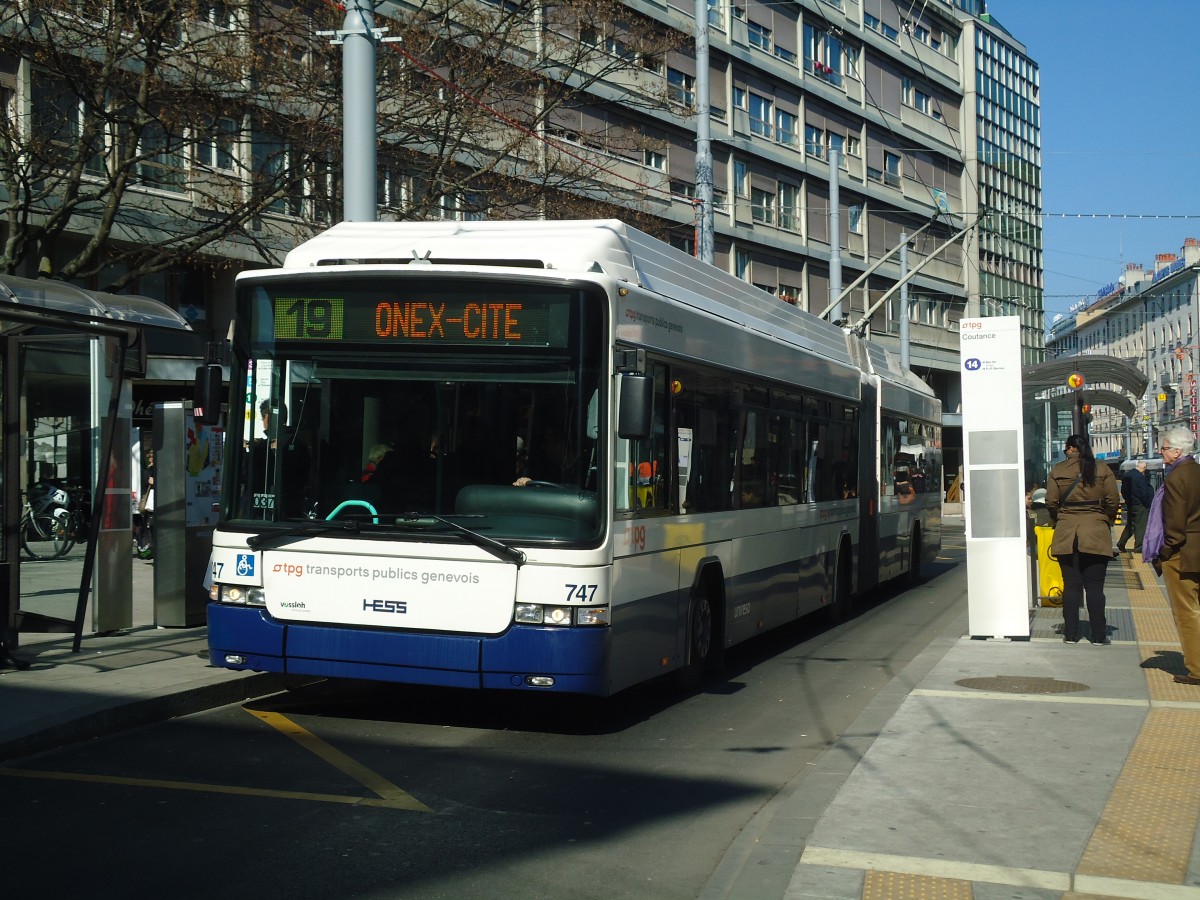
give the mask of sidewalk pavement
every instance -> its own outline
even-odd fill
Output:
[[[842,736],[748,825],[709,883],[703,900],[914,898],[972,898],[976,900],[1117,897],[1156,900],[1200,900],[1200,852],[1196,842],[1200,812],[1200,687],[1173,683],[1173,674],[1186,674],[1164,588],[1150,565],[1123,553],[1109,565],[1105,584],[1111,645],[1064,644],[1060,608],[1033,609],[1030,641],[970,640],[966,613],[882,691]],[[957,579],[966,594],[965,565],[937,579]]]
[[[159,628],[154,625],[153,562],[133,559],[133,613],[131,629],[110,634],[89,633],[90,606],[79,653],[72,652],[72,634],[22,633],[15,656],[31,664],[28,670],[0,670],[0,762],[145,724],[274,693],[284,689],[284,676],[271,673],[238,672],[208,665],[207,627]],[[63,618],[73,615],[82,555],[81,549],[69,559],[23,564],[22,577],[32,607]]]
[[[1165,594],[1150,566],[1126,554],[1110,564],[1106,584],[1111,645],[1063,644],[1060,609],[1033,609],[1030,641],[966,639],[967,611],[885,688],[840,739],[760,811],[729,850],[701,896],[706,899],[973,898],[977,900],[1109,897],[1200,900],[1200,854],[1196,841],[1200,807],[1200,687],[1175,684],[1171,675],[1185,672]],[[134,726],[281,690],[280,677],[215,669],[206,664],[206,629],[154,629],[145,569],[135,576],[135,628],[119,636],[85,635],[81,654],[72,654],[70,636],[24,634],[18,654],[34,664],[28,671],[0,671],[0,761]],[[917,589],[966,600],[965,565]]]

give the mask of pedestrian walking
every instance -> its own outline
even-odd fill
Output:
[[[1174,676],[1174,682],[1200,686],[1200,467],[1194,458],[1195,438],[1189,428],[1174,427],[1166,430],[1160,439],[1159,449],[1164,465],[1164,482],[1154,496],[1143,545],[1143,559],[1151,561],[1164,580],[1180,642],[1187,674]]]
[[[1143,541],[1148,513],[1154,495],[1154,491],[1146,474],[1147,464],[1144,460],[1139,460],[1134,469],[1126,473],[1122,478],[1121,491],[1125,504],[1125,514],[1122,532],[1117,543],[1118,551],[1127,551],[1130,538],[1134,540],[1133,553],[1140,553]]]
[[[1104,579],[1107,566],[1113,555],[1112,528],[1120,502],[1115,476],[1106,465],[1098,465],[1086,435],[1073,434],[1067,438],[1064,447],[1065,459],[1052,468],[1046,488],[1046,506],[1056,526],[1050,549],[1061,565],[1063,578],[1063,641],[1076,644],[1080,639],[1079,610],[1081,601],[1086,598],[1091,642],[1099,646],[1108,642],[1105,608]]]

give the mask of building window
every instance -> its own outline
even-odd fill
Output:
[[[776,195],[768,191],[751,187],[751,209],[753,221],[764,224],[775,225],[775,209]]]
[[[237,121],[230,117],[221,116],[214,119],[197,142],[195,147],[196,163],[201,167],[212,170],[230,171],[234,170],[234,150],[238,127]]]
[[[219,0],[208,0],[201,3],[199,11],[199,19],[217,29],[230,30],[235,26],[235,15],[233,5]]]
[[[47,152],[66,166],[71,165],[75,158],[88,113],[85,103],[77,98],[73,92],[51,79],[41,78],[35,73],[32,88],[32,130],[47,147]],[[92,145],[85,164],[85,172],[95,175],[103,175],[105,168],[105,148],[102,134],[97,134],[92,139]]]
[[[850,233],[858,234],[862,234],[862,216],[863,208],[861,204],[851,204],[848,208],[848,229]]]
[[[733,169],[734,177],[734,186],[735,196],[744,198],[748,196],[748,187],[749,179],[747,166],[744,162],[735,160]]]
[[[802,290],[797,286],[789,285],[781,282],[778,286],[778,296],[780,300],[795,306],[799,306],[802,296]]]
[[[271,212],[293,216],[301,215],[304,193],[303,179],[290,143],[267,136],[261,136],[254,142],[254,170],[258,177],[258,190],[274,197],[266,208]]]
[[[664,152],[652,150],[643,150],[643,164],[648,167],[656,170],[665,172],[667,168],[667,157]]]
[[[748,99],[749,107],[750,131],[754,134],[768,138],[772,138],[772,100],[751,92]]]
[[[883,179],[885,183],[896,188],[900,186],[900,155],[886,151],[884,153],[884,168]]]
[[[805,38],[805,69],[823,80],[838,86],[843,84],[843,70],[844,46],[841,40],[829,33],[806,24],[804,28]]]
[[[894,42],[899,43],[899,34],[898,30],[888,25],[877,17],[864,12],[864,24],[869,28],[881,34],[889,40]]]
[[[824,158],[825,148],[824,132],[820,129],[812,125],[805,125],[805,151],[807,155],[813,156],[819,158]]]
[[[779,143],[791,146],[796,146],[798,135],[798,116],[784,111],[776,110],[776,138]]]
[[[772,33],[770,28],[750,20],[747,24],[748,40],[750,45],[768,52],[772,51]]]
[[[843,136],[830,132],[827,135],[827,146],[829,151],[836,151],[838,154],[838,162],[839,168],[844,170],[848,169],[848,165],[845,152],[845,139]]]
[[[670,100],[683,106],[690,108],[695,105],[695,77],[673,68],[667,68],[668,96]]]
[[[800,188],[795,185],[779,183],[779,227],[798,232],[800,223]]]
[[[142,158],[138,165],[138,176],[143,184],[164,190],[181,191],[185,183],[183,159],[183,140],[170,135],[163,124],[157,120],[152,120],[143,128],[138,147],[138,154]]]
[[[750,258],[750,252],[738,249],[735,253],[735,276],[744,280],[749,280]]]

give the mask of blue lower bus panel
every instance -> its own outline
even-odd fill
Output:
[[[405,633],[280,623],[263,609],[212,604],[208,605],[208,635],[211,664],[221,667],[335,678],[350,678],[450,687],[530,690],[608,695],[610,682],[608,677],[609,629],[515,627],[495,637],[425,633]]]

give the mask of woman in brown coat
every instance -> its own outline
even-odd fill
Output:
[[[1112,531],[1120,500],[1115,477],[1107,465],[1097,465],[1087,437],[1083,435],[1071,435],[1066,440],[1064,449],[1065,459],[1051,469],[1046,489],[1046,505],[1056,525],[1050,551],[1057,557],[1062,569],[1064,585],[1063,591],[1064,643],[1079,642],[1079,608],[1081,599],[1086,597],[1092,644],[1108,644],[1103,584],[1107,565],[1113,554]]]

